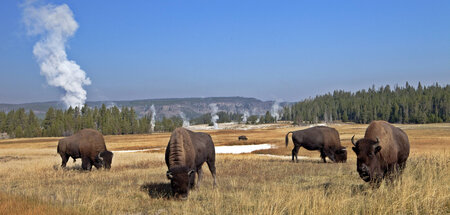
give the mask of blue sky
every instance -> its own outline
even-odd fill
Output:
[[[39,3],[67,4],[73,12],[80,28],[67,43],[68,58],[77,62],[93,83],[86,87],[88,100],[120,100],[179,97],[238,96],[254,97],[265,100],[295,101],[339,89],[350,91],[389,84],[404,85],[406,81],[415,86],[419,80],[424,84],[439,83],[444,85],[450,83],[450,1],[240,1],[154,1],[76,0],[62,1],[46,0]],[[58,100],[65,93],[60,89],[47,85],[32,52],[33,46],[39,38],[35,36],[28,36],[22,20],[22,9],[18,0],[1,0],[0,8],[0,103],[17,103]]]

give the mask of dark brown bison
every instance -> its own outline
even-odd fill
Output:
[[[212,174],[214,181],[214,186],[216,183],[215,155],[214,144],[209,134],[198,132],[193,132],[184,128],[178,128],[172,132],[165,154],[165,161],[168,168],[167,177],[171,182],[171,186],[174,197],[177,198],[186,199],[190,188],[191,190],[195,185],[195,173],[198,173],[197,187],[202,178],[202,166],[204,162],[206,162]]]
[[[249,139],[245,136],[239,136],[238,138],[239,142],[240,140],[244,140],[245,141]]]
[[[330,159],[335,162],[346,162],[347,156],[347,152],[345,147],[341,146],[339,135],[336,129],[324,126],[319,126],[301,130],[288,132],[285,137],[286,148],[289,140],[288,137],[291,132],[294,145],[294,149],[292,151],[292,161],[294,161],[294,156],[298,163],[298,159],[297,157],[300,147],[303,147],[308,150],[316,150],[320,151],[320,156],[326,164],[326,156]]]
[[[111,168],[113,153],[106,149],[105,142],[102,134],[94,129],[84,129],[71,136],[59,140],[57,150],[62,159],[61,167],[65,167],[67,162],[71,156],[74,160],[78,158],[82,158],[82,168],[85,170],[91,170],[93,164],[97,168],[103,167],[107,169]]]
[[[406,164],[406,161],[409,155],[410,147],[408,137],[405,132],[398,128],[393,126],[387,122],[383,121],[373,121],[366,130],[364,138],[358,140],[355,144],[353,135],[351,141],[354,146],[352,148],[357,156],[357,170],[360,176],[364,181],[378,184],[384,177],[389,175],[392,173],[403,170]]]

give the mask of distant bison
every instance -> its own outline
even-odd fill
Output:
[[[292,151],[292,161],[294,161],[294,156],[298,163],[298,157],[297,157],[300,147],[303,147],[308,150],[316,150],[320,151],[320,156],[326,164],[326,157],[330,158],[334,162],[346,162],[347,156],[347,152],[345,147],[341,146],[339,135],[336,129],[324,126],[319,126],[302,130],[288,132],[285,137],[286,148],[289,140],[288,137],[291,132],[294,145],[294,149]]]
[[[113,153],[107,150],[106,148],[104,139],[101,133],[93,129],[84,129],[71,136],[59,140],[57,150],[62,159],[61,167],[65,167],[68,160],[71,156],[74,160],[77,158],[82,158],[82,168],[85,170],[91,170],[93,164],[97,168],[105,167],[106,169],[110,169],[112,161]]]
[[[355,144],[353,135],[351,141],[354,146],[352,148],[357,156],[357,170],[360,176],[365,182],[369,182],[377,184],[386,176],[392,173],[403,170],[409,155],[410,147],[408,137],[405,132],[398,128],[393,126],[387,122],[383,121],[373,121],[366,130],[364,138],[358,140]]]
[[[238,138],[239,142],[241,140],[245,140],[245,141],[249,139],[245,136],[239,136]]]
[[[165,161],[168,168],[167,177],[171,182],[172,192],[175,198],[187,199],[189,189],[192,189],[195,185],[195,173],[199,174],[198,175],[197,185],[198,187],[203,175],[202,168],[203,163],[206,162],[212,174],[214,181],[214,186],[216,183],[215,152],[214,144],[209,134],[198,132],[193,132],[184,128],[177,128],[171,135],[165,154]]]

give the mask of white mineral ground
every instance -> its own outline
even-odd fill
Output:
[[[273,146],[269,144],[258,144],[256,145],[243,145],[221,146],[216,146],[215,149],[216,154],[237,154],[250,153],[257,150],[269,149]],[[152,149],[130,150],[124,150],[112,151],[115,153],[132,153],[137,152],[156,151],[162,149],[160,148],[152,148]],[[286,160],[291,160],[292,157],[290,156],[275,155],[269,154],[259,154],[257,155],[262,156],[274,158],[278,158]],[[319,158],[312,158],[305,156],[298,156],[299,161],[300,160],[322,160]]]
[[[215,149],[216,154],[235,154],[250,153],[257,150],[268,149],[270,149],[272,146],[269,144],[259,144],[257,145],[241,145],[221,146],[216,146]]]

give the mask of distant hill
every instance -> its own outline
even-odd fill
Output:
[[[87,102],[88,107],[100,107],[104,104],[109,107],[114,105],[120,107],[126,106],[129,107],[133,107],[139,116],[142,116],[149,112],[151,105],[155,105],[156,112],[159,119],[164,116],[167,117],[178,115],[182,112],[189,118],[193,118],[212,111],[208,105],[215,102],[220,112],[221,111],[236,113],[242,113],[247,110],[252,115],[261,115],[270,110],[275,101],[262,101],[255,98],[237,97],[208,97],[206,98],[179,98],[157,99],[134,100],[126,101],[95,101]],[[43,118],[49,107],[60,109],[64,109],[64,105],[59,102],[38,102],[36,103],[12,104],[0,104],[0,111],[4,111],[6,112],[22,108],[28,110],[32,109],[38,117]],[[288,103],[280,103],[281,108]]]

